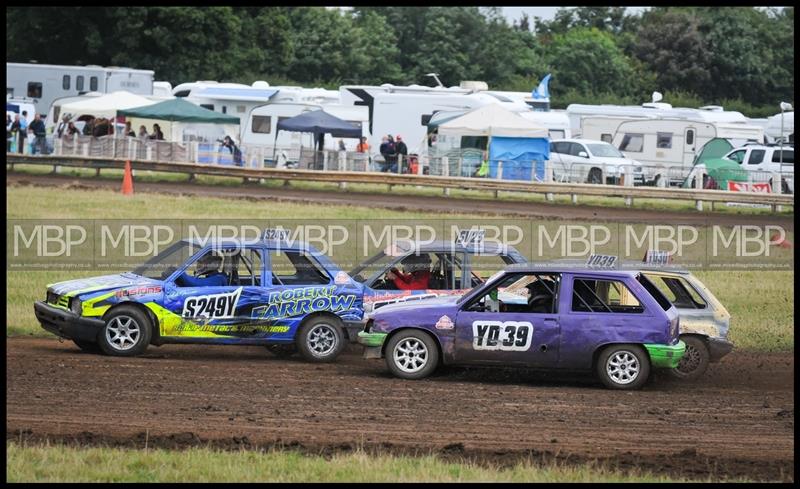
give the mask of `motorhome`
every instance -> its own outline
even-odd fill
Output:
[[[741,112],[731,111],[726,111],[720,106],[705,106],[698,109],[688,108],[673,108],[669,103],[651,102],[636,106],[569,104],[566,110],[569,117],[573,134],[583,137],[589,137],[582,134],[582,119],[586,117],[602,116],[625,117],[633,118],[642,117],[683,118],[713,123],[723,123],[748,124],[748,120]]]
[[[334,104],[339,102],[338,91],[315,88],[310,89],[297,86],[270,86],[266,81],[256,81],[251,86],[235,83],[220,83],[213,81],[199,81],[197,82],[180,84],[173,89],[173,94],[177,97],[185,97],[189,101],[210,110],[239,117],[243,127],[249,114],[254,108],[271,103],[294,102],[302,102],[322,104]]]
[[[7,63],[7,97],[17,98],[24,97],[32,100],[37,112],[45,116],[54,100],[64,97],[81,95],[90,92],[110,93],[115,91],[124,90],[140,95],[152,95],[153,89],[154,71],[115,67],[103,67],[95,65],[81,66],[55,65],[30,63]]]
[[[763,140],[763,129],[757,126],[732,122],[713,122],[695,118],[664,117],[656,114],[648,116],[585,116],[581,118],[581,137],[599,140],[611,143],[629,158],[636,159],[644,165],[645,177],[657,185],[678,185],[685,174],[692,166],[697,154],[707,142],[714,138],[728,139],[734,147],[749,142],[759,142]]]
[[[791,111],[781,114],[777,114],[766,118],[748,119],[748,122],[753,125],[757,125],[763,128],[765,133],[767,143],[774,143],[783,139],[784,142],[794,141],[794,113]]]
[[[320,104],[301,102],[278,102],[258,106],[251,110],[241,128],[240,140],[242,145],[256,145],[276,147],[289,152],[289,159],[296,158],[296,154],[301,146],[311,151],[315,148],[312,134],[282,131],[277,131],[277,124],[281,121],[308,112],[322,109],[329,114],[362,127],[362,135],[368,136],[368,115],[366,107],[348,106],[336,104]],[[324,150],[336,150],[338,138],[334,138],[327,135],[324,139]],[[352,151],[357,144],[357,140],[348,138],[345,142],[347,148]]]

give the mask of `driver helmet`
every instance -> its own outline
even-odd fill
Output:
[[[414,254],[406,258],[403,262],[403,267],[407,272],[426,271],[430,269],[431,262],[430,258],[427,254],[423,254],[419,255]]]
[[[197,274],[200,275],[205,274],[219,270],[223,260],[221,256],[213,252],[207,254],[200,258],[197,262]]]

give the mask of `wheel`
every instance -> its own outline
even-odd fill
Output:
[[[434,341],[427,333],[417,330],[406,330],[400,332],[391,338],[386,347],[386,363],[393,375],[405,379],[414,380],[426,377],[432,373],[438,366],[439,356],[438,350]]]
[[[266,349],[271,353],[276,356],[280,358],[287,358],[295,354],[298,350],[296,344],[269,344],[271,345],[266,345]]]
[[[695,336],[681,336],[680,339],[684,342],[686,346],[684,354],[680,361],[679,365],[673,369],[669,369],[670,375],[677,379],[686,380],[695,380],[704,374],[708,367],[710,360],[710,354],[705,342],[702,339]]]
[[[588,174],[587,183],[594,184],[598,184],[602,183],[601,178],[602,174],[599,168],[592,168]]]
[[[73,339],[72,341],[83,351],[89,353],[101,353],[101,350],[98,344],[95,342]]]
[[[650,363],[648,353],[641,347],[636,345],[622,344],[615,344],[605,348],[599,356],[596,367],[597,373],[603,383],[608,387],[613,389],[628,390],[637,389],[644,385],[649,375],[650,369]]]
[[[134,306],[121,306],[112,310],[105,319],[106,323],[98,335],[98,345],[104,353],[114,356],[135,356],[144,352],[150,342],[152,333],[152,325],[146,314]]]
[[[309,361],[321,363],[334,361],[344,348],[345,344],[343,330],[338,319],[334,319],[328,316],[318,316],[309,320],[302,325],[299,331],[297,339],[297,347],[302,356]]]

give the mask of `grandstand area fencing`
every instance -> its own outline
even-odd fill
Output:
[[[382,156],[351,151],[318,151],[300,147],[284,148],[262,145],[241,145],[239,155],[217,143],[195,142],[180,143],[128,137],[74,135],[54,140],[52,151],[53,156],[72,156],[233,166],[255,169],[266,168],[358,172],[373,172],[522,181],[545,183],[584,183],[623,186],[650,186],[666,188],[683,187],[688,188],[730,190],[714,181],[713,176],[702,174],[700,182],[690,168],[661,165],[617,165],[536,160],[524,161],[483,160],[478,156],[457,153],[425,157],[399,156],[397,162],[385,162]],[[794,186],[793,164],[787,164],[781,172],[771,172],[744,170],[726,170],[725,177],[739,191],[748,191],[793,194]],[[779,187],[773,183],[778,181],[782,182]]]

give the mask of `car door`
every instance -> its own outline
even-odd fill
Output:
[[[162,324],[162,336],[217,339],[225,337],[242,338],[258,333],[250,326],[252,305],[262,303],[267,297],[261,285],[263,278],[262,251],[256,247],[244,248],[233,247],[212,249],[200,254],[185,267],[184,274],[197,275],[197,264],[204,255],[215,254],[223,259],[219,271],[225,275],[225,285],[187,285],[179,278],[165,284],[165,297],[170,310],[179,316],[181,321],[181,325],[174,325],[170,321],[170,327],[165,330]]]
[[[560,336],[559,316],[557,308],[559,275],[535,272],[506,274],[480,293],[463,304],[456,316],[454,362],[462,364],[495,364],[540,367],[554,367],[558,363]],[[542,287],[547,281],[549,293],[532,295],[531,288],[538,281]],[[532,299],[538,299],[532,304],[528,302]]]

